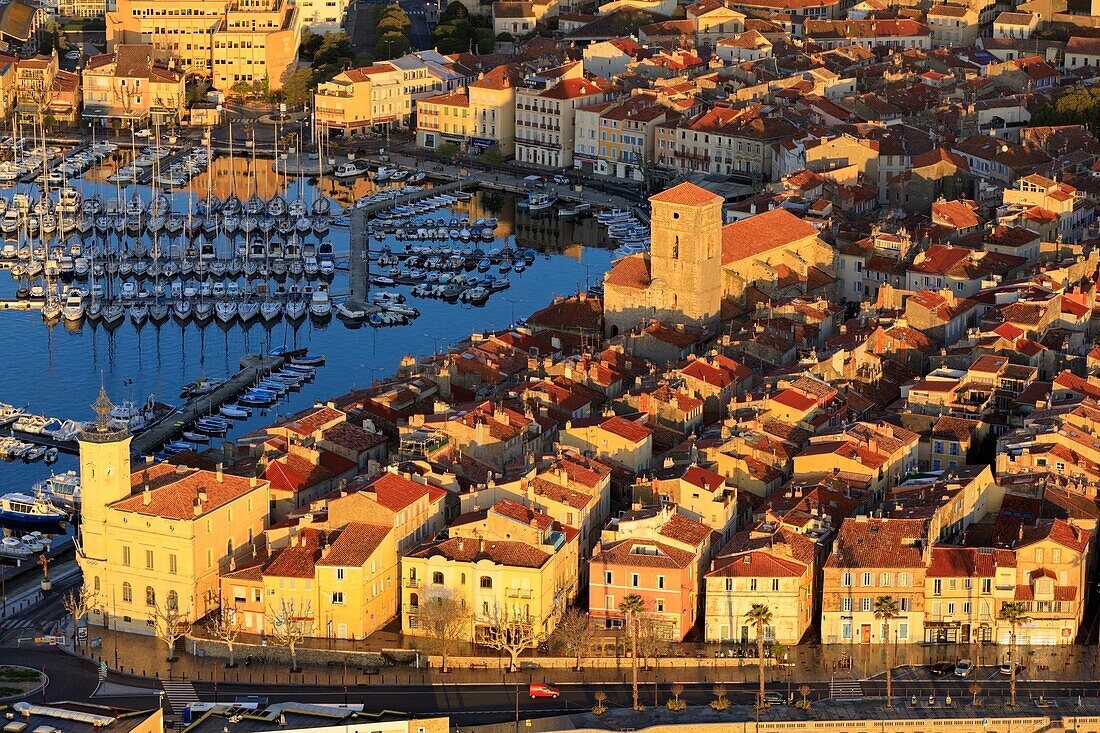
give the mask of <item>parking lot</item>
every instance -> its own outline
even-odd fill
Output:
[[[897,681],[925,682],[950,681],[956,682],[962,679],[982,681],[997,680],[1009,680],[1009,674],[1001,674],[998,664],[974,665],[970,674],[963,679],[954,674],[955,659],[944,659],[943,663],[953,665],[946,674],[938,675],[932,673],[932,665],[903,665],[896,668],[893,673],[893,679]],[[1029,679],[1029,671],[1026,667],[1017,672],[1017,681],[1025,681]],[[884,677],[884,673],[873,676],[877,679]]]

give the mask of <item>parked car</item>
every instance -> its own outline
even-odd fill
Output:
[[[959,678],[965,678],[970,675],[973,670],[973,662],[969,659],[961,659],[957,664],[954,671],[954,675]]]
[[[552,176],[554,183],[561,185],[569,185],[570,181],[568,177],[560,174]]]
[[[937,662],[929,666],[930,674],[934,677],[941,677],[949,675],[953,673],[956,667],[956,663],[943,661],[945,662]]]
[[[1013,663],[1006,661],[1000,665],[999,670],[1000,674],[1007,676],[1011,675]],[[1015,671],[1018,676],[1025,668],[1025,665],[1017,662],[1015,665]]]
[[[153,135],[152,131],[148,128],[144,128],[134,132],[134,136],[138,138],[148,138]]]
[[[81,52],[77,50],[73,50],[65,54],[65,58],[69,60],[79,60],[81,56]]]
[[[548,698],[557,699],[560,694],[560,689],[544,683],[531,683],[529,686],[529,694],[532,699],[537,698]]]

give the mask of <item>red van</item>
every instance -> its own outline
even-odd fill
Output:
[[[560,693],[559,689],[544,683],[531,683],[529,686],[529,693],[531,698],[551,698],[555,699],[559,697]]]

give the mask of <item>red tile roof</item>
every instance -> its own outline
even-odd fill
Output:
[[[722,231],[722,263],[725,265],[759,255],[818,234],[818,230],[785,209],[777,208],[725,226]]]
[[[216,473],[161,463],[131,474],[131,486],[139,491],[109,505],[116,510],[169,519],[188,520],[196,518],[195,504],[203,492],[206,500],[201,503],[198,516],[207,514],[257,489],[250,478],[226,474],[219,480]],[[143,488],[149,485],[148,504]]]

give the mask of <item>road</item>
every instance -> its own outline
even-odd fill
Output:
[[[428,22],[429,5],[434,3],[430,0],[401,0],[400,4],[410,18],[411,23],[412,49],[423,50],[431,48],[431,34]]]

